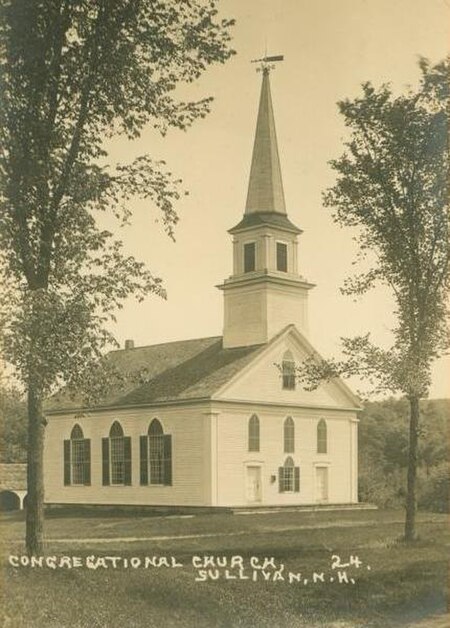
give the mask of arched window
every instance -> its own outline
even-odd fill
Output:
[[[164,434],[163,427],[158,419],[154,418],[150,423],[147,434],[140,437],[140,479],[141,485],[155,484],[162,485],[172,485],[172,454],[171,435]]]
[[[102,438],[103,468],[103,485],[131,485],[131,438],[124,436],[123,428],[119,422],[115,421],[112,425],[109,432],[109,438]]]
[[[90,439],[85,439],[81,427],[76,423],[71,430],[70,440],[64,440],[64,485],[89,485],[91,480],[90,477]]]
[[[71,440],[79,440],[84,438],[83,432],[81,428],[78,424],[75,424],[75,425],[72,429],[70,437]]]
[[[260,452],[260,424],[259,419],[256,415],[252,415],[248,423],[248,452]]]
[[[279,492],[299,492],[300,488],[300,469],[294,465],[294,460],[290,456],[286,458],[283,466],[279,468]]]
[[[295,373],[295,364],[293,356],[290,351],[286,351],[283,356],[282,363],[282,385],[283,389],[294,390],[296,386]]]
[[[295,449],[295,425],[292,417],[287,417],[284,423],[283,429],[284,435],[283,433],[284,439],[284,453],[294,453]]]
[[[325,420],[321,419],[318,423],[317,428],[317,453],[327,453],[327,426]]]

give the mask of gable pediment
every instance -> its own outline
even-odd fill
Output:
[[[342,380],[335,380],[321,384],[317,389],[310,391],[305,390],[297,381],[294,389],[283,389],[281,365],[284,357],[289,354],[294,363],[299,364],[316,352],[310,343],[292,324],[270,342],[264,350],[255,355],[254,359],[231,380],[213,395],[213,399],[242,401],[264,403],[272,403],[303,406],[315,406],[335,408],[358,409],[359,403],[356,397]]]

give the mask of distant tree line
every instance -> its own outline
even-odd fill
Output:
[[[407,399],[390,398],[382,401],[367,402],[360,417],[359,432],[359,500],[373,503],[382,508],[403,507],[405,500],[405,491],[408,460],[408,435],[409,407]],[[417,499],[419,508],[441,512],[449,512],[449,444],[448,435],[450,411],[450,399],[439,399],[437,400],[424,400],[420,401],[421,429],[418,452],[418,472]]]
[[[359,500],[373,503],[382,508],[403,507],[405,499],[405,479],[407,471],[408,453],[408,400],[391,398],[382,401],[366,402],[359,424]],[[421,409],[423,430],[420,441],[418,461],[418,506],[423,509],[441,512],[449,512],[449,494],[450,488],[449,471],[448,432],[450,420],[450,399],[426,400],[421,402]],[[26,405],[18,390],[0,388],[0,429],[1,437],[0,462],[26,462],[27,432]]]

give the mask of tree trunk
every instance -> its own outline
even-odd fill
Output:
[[[42,553],[43,541],[44,507],[43,456],[44,432],[45,427],[42,404],[42,393],[37,386],[30,384],[28,392],[28,439],[27,472],[27,492],[26,527],[26,548],[28,555],[37,555]]]
[[[410,420],[409,443],[408,468],[407,479],[406,513],[405,528],[405,542],[412,542],[416,537],[415,527],[416,505],[416,486],[417,464],[418,431],[419,423],[419,397],[410,397]]]

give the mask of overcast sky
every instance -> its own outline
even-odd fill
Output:
[[[339,293],[339,287],[354,270],[352,263],[355,251],[351,231],[337,227],[322,202],[322,192],[333,183],[333,174],[327,162],[341,154],[345,132],[335,102],[359,95],[361,83],[370,79],[375,85],[390,81],[399,92],[418,80],[417,60],[420,55],[436,62],[448,54],[450,1],[440,0],[222,0],[222,15],[236,18],[233,44],[237,54],[226,65],[210,68],[198,83],[183,92],[193,98],[214,95],[212,113],[198,122],[187,132],[172,131],[163,139],[150,129],[132,144],[120,139],[110,146],[112,158],[126,161],[145,152],[167,161],[172,172],[181,177],[190,194],[177,205],[180,221],[176,229],[176,243],[172,243],[155,221],[158,212],[146,203],[135,202],[133,225],[120,233],[130,250],[163,280],[169,296],[166,302],[154,297],[139,305],[131,300],[120,313],[114,332],[120,341],[131,337],[137,345],[222,334],[223,317],[222,294],[215,286],[232,273],[232,245],[227,230],[239,222],[244,211],[261,78],[249,60],[262,56],[267,45],[268,54],[284,54],[285,59],[270,76],[287,209],[290,219],[304,231],[299,240],[300,273],[318,286],[310,294],[310,339],[323,355],[338,355],[340,337],[372,331],[374,339],[385,346],[389,341],[389,330],[393,325],[392,304],[388,294],[378,290],[357,303]],[[435,367],[431,397],[449,396],[450,359],[443,359]]]

